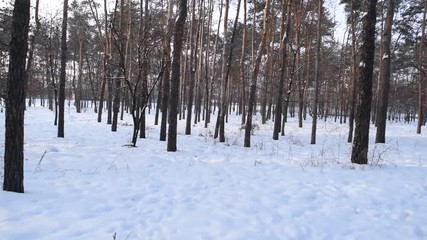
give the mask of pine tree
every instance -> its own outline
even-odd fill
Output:
[[[5,140],[4,173],[3,190],[16,192],[20,193],[24,192],[24,116],[25,104],[25,64],[28,45],[28,36],[30,12],[30,0],[16,0],[14,5],[12,29],[12,36],[10,44],[9,70],[6,105]]]

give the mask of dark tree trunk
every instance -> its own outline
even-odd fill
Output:
[[[287,53],[287,45],[289,38],[290,26],[290,22],[291,8],[292,0],[289,0],[287,4],[286,10],[286,30],[284,21],[282,23],[282,29],[285,29],[283,38],[280,46],[281,50],[282,59],[279,83],[277,90],[277,97],[276,110],[274,122],[273,136],[273,140],[279,140],[279,133],[281,130],[282,117],[283,103],[283,93],[286,69]],[[285,13],[285,8],[286,7],[282,6],[282,12]]]
[[[26,83],[26,95],[28,99],[28,106],[31,106],[32,102],[32,81],[31,81],[33,76],[32,69],[33,58],[34,54],[35,42],[40,28],[40,24],[38,12],[39,8],[39,0],[36,0],[35,11],[34,22],[35,20],[36,27],[33,34],[30,38],[29,45],[28,54],[26,74],[25,73]]]
[[[65,90],[66,72],[67,50],[67,28],[68,6],[68,0],[64,0],[63,11],[62,31],[61,36],[61,61],[60,74],[58,104],[58,108],[59,106],[58,113],[58,132],[57,136],[63,138],[64,136],[64,124],[65,102]]]
[[[361,164],[368,164],[367,154],[368,156],[369,132],[372,95],[373,69],[374,65],[375,43],[376,6],[377,0],[366,0],[364,3],[364,10],[367,14],[363,17],[362,40],[360,50],[361,57],[360,58],[358,84],[359,84],[358,91],[359,101],[357,105],[355,119],[355,134],[352,148],[351,161],[352,163]]]
[[[314,79],[315,89],[315,93],[313,107],[313,117],[312,124],[311,139],[310,143],[312,144],[316,144],[316,132],[317,128],[318,110],[319,88],[320,77],[319,64],[320,59],[321,39],[321,23],[323,11],[323,0],[318,0],[318,13],[317,34],[316,54],[315,67],[315,73]]]
[[[233,27],[231,39],[228,45],[228,54],[226,54],[227,46],[226,42],[224,45],[223,72],[222,86],[221,93],[221,106],[219,116],[220,116],[219,121],[219,142],[225,142],[225,116],[227,115],[228,111],[227,112],[229,101],[228,97],[229,87],[229,76],[230,74],[232,57],[233,57],[234,42],[238,20],[240,10],[241,0],[239,0],[237,6],[236,15]],[[226,2],[226,8],[225,12],[224,23],[228,22],[227,21],[228,11],[228,0]],[[226,34],[226,27],[223,34]]]
[[[425,81],[422,77],[426,74],[422,72],[423,67],[421,66],[425,64],[425,60],[423,64],[424,56],[424,52],[425,44],[424,44],[426,25],[426,24],[427,2],[427,1],[424,1],[424,7],[423,20],[421,28],[421,39],[423,40],[420,40],[418,67],[419,74],[418,99],[418,112],[417,127],[416,132],[417,134],[421,134],[423,124],[424,126],[425,124],[425,118],[426,120],[424,107],[425,105],[425,91],[426,85]]]
[[[259,68],[263,54],[266,44],[268,29],[268,19],[270,18],[269,14],[270,10],[270,0],[267,0],[266,3],[264,15],[263,31],[263,35],[259,47],[257,57],[254,63],[254,69],[252,73],[250,91],[249,95],[248,110],[246,123],[245,128],[244,147],[250,147],[250,142],[251,144],[250,138],[252,130],[252,119],[254,111],[256,99],[256,89],[257,81],[259,70]]]
[[[188,77],[189,84],[187,104],[187,113],[185,133],[186,135],[190,135],[191,133],[191,124],[193,109],[194,90],[195,86],[195,62],[197,61],[197,57],[195,54],[195,49],[197,46],[195,47],[195,40],[197,43],[197,38],[194,33],[195,31],[199,32],[195,29],[195,23],[196,21],[195,16],[196,12],[195,9],[196,1],[192,0],[191,6],[192,5],[190,28],[189,32],[190,44],[190,55],[188,61],[189,79]]]
[[[3,190],[20,193],[24,193],[24,121],[25,99],[25,64],[28,45],[28,36],[30,12],[30,0],[16,0],[14,6],[12,28],[12,36],[10,44],[9,70],[6,105],[5,134],[4,174]]]
[[[180,83],[180,74],[181,68],[180,59],[182,50],[183,36],[186,18],[187,16],[187,0],[179,0],[179,15],[175,25],[174,34],[173,46],[174,46],[173,52],[172,63],[171,88],[170,95],[170,112],[168,132],[167,151],[171,151],[175,152],[177,149],[177,124]]]
[[[357,77],[356,56],[356,44],[357,46],[356,39],[355,26],[354,1],[356,0],[351,0],[351,13],[350,18],[351,24],[352,46],[352,50],[351,55],[352,53],[351,70],[352,68],[351,75],[351,82],[352,86],[351,91],[350,101],[349,126],[349,132],[347,142],[349,143],[353,141],[354,125],[355,112],[357,95]]]
[[[171,60],[170,56],[171,50],[171,43],[172,21],[171,23],[173,5],[172,1],[169,1],[168,12],[166,20],[166,25],[167,33],[163,42],[163,51],[164,69],[164,73],[162,77],[162,97],[161,110],[162,114],[161,116],[160,137],[160,141],[166,141],[166,135],[167,119],[169,106],[169,102],[170,80],[170,74]]]
[[[380,71],[380,81],[378,87],[379,91],[378,102],[378,112],[376,120],[377,120],[377,129],[375,143],[385,143],[385,138],[387,115],[387,111],[388,105],[390,84],[391,72],[391,53],[390,49],[394,9],[394,0],[387,0],[387,12],[384,29],[383,35],[382,42],[383,53],[382,60]]]

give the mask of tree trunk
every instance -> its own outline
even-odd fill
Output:
[[[168,111],[169,107],[168,102],[169,102],[170,80],[170,74],[171,60],[170,56],[171,50],[172,21],[173,1],[170,0],[168,6],[168,13],[166,19],[166,33],[165,37],[163,41],[163,50],[164,72],[162,82],[163,82],[161,111],[162,111],[161,119],[160,134],[160,141],[166,141],[166,131]]]
[[[359,101],[357,105],[355,121],[356,124],[355,129],[355,134],[352,148],[351,161],[352,163],[361,164],[368,164],[367,154],[368,156],[369,132],[372,95],[373,67],[374,67],[375,41],[376,8],[377,0],[366,0],[364,4],[364,10],[367,14],[363,17],[362,40],[360,50],[361,57],[360,58],[358,83],[360,86],[358,89]]]
[[[378,85],[379,92],[378,101],[378,112],[376,120],[377,120],[377,129],[375,143],[385,143],[386,126],[387,116],[387,112],[389,96],[390,83],[391,73],[391,53],[390,49],[393,19],[394,9],[394,0],[387,0],[387,12],[383,34],[382,39],[382,43],[383,55],[381,61],[382,61],[380,71],[380,81]]]
[[[356,55],[356,47],[357,49],[356,37],[355,20],[356,22],[354,11],[355,11],[354,6],[354,1],[356,0],[351,0],[351,12],[350,17],[351,25],[352,45],[352,49],[351,56],[352,54],[351,67],[351,84],[352,86],[350,100],[349,126],[349,132],[347,142],[349,143],[353,141],[354,126],[355,110],[356,112],[357,89],[358,85],[357,82],[357,78]]]
[[[176,152],[177,148],[177,119],[178,111],[180,79],[180,74],[181,68],[180,59],[182,51],[183,35],[187,13],[187,0],[179,0],[179,15],[175,25],[173,46],[174,46],[173,52],[172,63],[171,88],[170,95],[170,120],[168,130],[167,152],[168,151]]]
[[[33,75],[32,71],[32,67],[34,52],[35,45],[36,39],[38,35],[40,27],[39,14],[38,16],[39,6],[39,0],[36,0],[34,22],[35,20],[36,27],[33,34],[30,38],[29,45],[28,54],[26,74],[25,73],[26,83],[26,95],[28,99],[28,106],[31,106],[32,102],[32,79]]]
[[[218,41],[222,16],[222,12],[223,7],[222,0],[221,1],[219,15],[218,25],[215,38],[215,42],[213,52],[213,57],[211,69],[210,84],[209,86],[206,86],[206,88],[209,88],[208,94],[209,92],[208,98],[207,109],[205,123],[205,128],[207,128],[208,124],[210,122],[212,110],[212,106],[213,94],[212,94],[214,82],[216,75],[216,68],[217,60],[216,62],[217,57]],[[218,128],[217,126],[219,122],[217,120],[217,125],[216,123],[214,138],[218,138]],[[215,113],[215,108],[214,111]]]
[[[12,34],[10,43],[9,72],[8,77],[6,107],[5,132],[5,138],[4,171],[3,190],[20,193],[24,193],[24,121],[25,99],[25,63],[28,45],[28,38],[30,11],[30,0],[16,0],[14,7],[12,25]]]
[[[270,16],[269,11],[270,13],[270,0],[266,0],[266,4],[265,9],[263,23],[263,33],[261,41],[259,47],[257,57],[254,63],[254,69],[252,73],[250,91],[248,106],[248,111],[246,123],[245,128],[244,147],[250,147],[250,139],[252,128],[252,119],[255,105],[256,97],[256,88],[258,75],[261,61],[266,44],[267,37],[268,31],[268,23]]]
[[[77,85],[75,101],[76,111],[77,113],[81,113],[81,108],[82,90],[82,86],[83,70],[82,65],[83,67],[83,39],[80,39],[79,42],[79,58],[78,77],[78,81]]]
[[[425,122],[425,116],[424,101],[426,84],[424,78],[423,80],[423,76],[422,69],[423,69],[422,65],[425,64],[424,59],[424,47],[425,49],[424,42],[425,37],[426,21],[427,5],[427,1],[424,1],[425,4],[424,9],[422,26],[421,33],[421,37],[419,51],[420,52],[419,57],[419,65],[418,69],[419,73],[419,83],[418,98],[419,96],[418,103],[418,113],[417,128],[416,132],[417,134],[421,134],[421,129],[423,124],[424,126]]]
[[[68,0],[64,0],[63,11],[62,31],[61,36],[61,64],[60,73],[59,90],[58,103],[59,101],[58,122],[58,132],[57,136],[63,138],[64,138],[64,124],[65,102],[65,92],[66,72],[67,50],[67,28],[68,6]]]
[[[321,24],[323,13],[323,0],[318,0],[318,12],[317,33],[316,53],[315,66],[315,74],[314,78],[315,90],[314,96],[313,111],[312,129],[311,134],[311,144],[316,144],[316,134],[317,126],[318,110],[319,88],[319,84],[320,80],[319,79],[320,75],[319,66],[320,57],[321,41],[321,35],[322,37],[321,28]]]
[[[191,6],[192,5],[190,28],[189,30],[190,46],[190,55],[188,60],[189,70],[189,79],[188,77],[189,84],[187,104],[187,113],[185,133],[186,135],[190,135],[191,133],[191,124],[193,109],[194,90],[195,84],[195,71],[197,58],[195,56],[195,46],[194,46],[198,39],[196,39],[194,32],[198,32],[195,28],[195,15],[196,11],[195,10],[196,0],[192,0]]]
[[[242,113],[241,121],[241,125],[245,125],[246,109],[246,86],[245,71],[246,47],[247,33],[246,35],[247,29],[247,1],[243,1],[244,7],[243,15],[244,19],[243,20],[243,24],[242,29],[243,27],[242,36],[242,43],[240,69],[241,92],[241,115]]]
[[[222,69],[223,73],[222,79],[221,98],[221,105],[219,114],[220,118],[219,119],[219,142],[225,142],[225,117],[228,113],[228,105],[229,99],[228,101],[229,78],[233,53],[234,46],[234,42],[238,19],[240,8],[241,0],[238,1],[235,20],[230,41],[228,45],[226,39],[223,47],[223,65]],[[224,20],[224,36],[228,35],[227,34],[227,24],[229,4],[229,0],[226,0]],[[226,50],[229,50],[227,55]]]
[[[284,33],[280,47],[282,59],[281,60],[281,69],[279,83],[277,90],[277,99],[275,116],[273,134],[273,140],[279,140],[279,133],[281,130],[282,117],[283,105],[283,94],[284,84],[286,72],[286,64],[288,51],[287,46],[289,38],[290,29],[291,13],[292,0],[289,0],[287,4],[286,11],[286,30],[285,28],[285,24],[282,20],[281,29],[285,29],[283,35]],[[284,1],[282,1],[282,12],[285,13]]]

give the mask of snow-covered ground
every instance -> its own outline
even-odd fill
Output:
[[[130,118],[121,122],[117,133],[112,133],[108,124],[96,122],[96,114],[91,111],[79,114],[67,107],[64,139],[58,139],[53,125],[54,113],[42,107],[31,107],[26,111],[25,136],[25,195],[0,191],[0,239],[11,240],[44,239],[118,239],[160,239],[329,239],[427,239],[427,134],[416,135],[414,124],[389,123],[387,131],[388,144],[370,145],[370,164],[366,166],[353,165],[349,162],[351,146],[347,142],[347,124],[319,121],[317,145],[309,145],[311,121],[306,121],[303,129],[298,128],[294,118],[286,126],[286,136],[277,141],[271,140],[273,124],[260,125],[259,118],[254,119],[260,128],[252,135],[252,148],[243,148],[243,131],[239,125],[240,117],[230,116],[230,123],[226,126],[227,140],[225,144],[213,139],[213,126],[206,129],[200,124],[193,127],[191,136],[184,135],[184,121],[179,122],[178,153],[166,152],[166,142],[158,141],[159,127],[153,125],[153,114],[148,116],[148,139],[139,139],[137,148],[123,147],[130,142],[132,129]],[[4,142],[4,113],[0,113],[0,142]],[[4,144],[0,144],[0,153],[4,152]],[[371,126],[371,137],[376,132]]]

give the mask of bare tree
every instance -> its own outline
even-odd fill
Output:
[[[5,131],[4,175],[3,190],[20,193],[24,193],[24,121],[25,99],[25,63],[28,45],[28,36],[30,12],[30,0],[16,0],[14,6],[12,28],[12,37],[10,43],[9,68],[9,73],[7,87]]]

